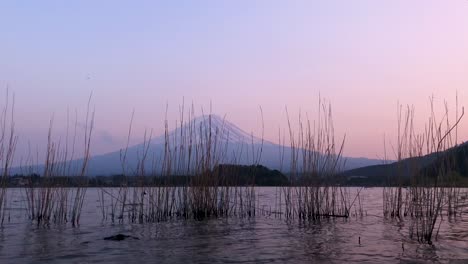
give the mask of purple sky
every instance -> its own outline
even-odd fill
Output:
[[[437,108],[442,110],[444,98],[448,100],[452,111],[457,90],[460,106],[468,106],[468,0],[440,1],[423,0],[363,1],[191,1],[87,1],[0,1],[0,100],[4,102],[6,86],[16,94],[16,121],[20,140],[17,157],[23,155],[29,139],[33,146],[45,144],[49,119],[54,113],[55,121],[54,130],[57,137],[65,130],[66,111],[77,109],[82,121],[89,93],[93,91],[93,103],[96,107],[96,126],[92,153],[103,153],[123,147],[132,110],[135,109],[135,123],[132,143],[142,140],[144,128],[153,129],[156,135],[162,133],[165,108],[169,104],[168,120],[178,119],[178,107],[184,98],[186,103],[194,102],[197,110],[203,107],[207,112],[211,101],[214,113],[224,116],[248,132],[260,133],[261,128],[259,106],[263,107],[266,139],[277,142],[278,127],[286,128],[286,105],[292,117],[297,117],[300,109],[314,118],[319,94],[332,102],[337,138],[347,134],[345,154],[350,156],[383,157],[383,135],[394,142],[396,129],[396,102],[416,105],[417,126],[421,126],[428,114],[429,96],[434,95]],[[468,140],[468,121],[464,120],[459,131],[461,140]]]

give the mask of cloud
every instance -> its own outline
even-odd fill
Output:
[[[96,139],[99,143],[110,144],[114,144],[116,141],[110,132],[109,132],[105,130],[102,130],[97,133],[96,134]]]

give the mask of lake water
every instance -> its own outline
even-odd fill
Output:
[[[468,263],[468,217],[466,213],[456,219],[444,218],[438,238],[433,245],[422,244],[408,238],[408,222],[384,219],[382,211],[382,188],[362,189],[364,216],[353,216],[348,219],[333,219],[313,222],[294,220],[289,222],[279,217],[258,215],[254,218],[242,218],[214,219],[201,221],[189,220],[177,220],[156,223],[138,224],[102,222],[102,218],[98,198],[98,189],[89,188],[87,192],[79,228],[69,224],[63,225],[38,226],[27,219],[24,200],[24,191],[20,189],[9,189],[9,218],[0,230],[0,263],[309,263],[313,262],[340,263],[345,262],[368,263],[428,263]],[[271,205],[275,198],[275,188],[257,188],[259,207]],[[118,241],[103,240],[104,237],[120,234],[136,237]]]

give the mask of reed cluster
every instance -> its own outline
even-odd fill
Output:
[[[11,164],[12,164],[18,138],[16,134],[15,128],[14,115],[14,109],[15,99],[14,95],[10,98],[9,90],[7,88],[6,95],[6,99],[3,106],[1,107],[0,120],[0,178],[0,220],[2,225],[6,216],[6,212],[5,208],[7,205],[7,186]]]
[[[230,147],[230,140],[245,140],[229,134],[225,126],[225,120],[219,120],[210,114],[195,118],[193,105],[186,114],[182,105],[180,113],[180,119],[176,124],[175,132],[170,132],[167,117],[164,123],[164,149],[159,153],[150,153],[152,142],[151,133],[145,133],[143,144],[137,146],[138,159],[135,167],[129,170],[127,155],[129,150],[127,142],[126,148],[121,150],[122,173],[126,176],[141,178],[139,186],[130,188],[125,183],[117,189],[100,189],[101,208],[103,219],[123,221],[127,219],[131,222],[154,222],[163,221],[174,218],[193,219],[201,219],[233,216],[252,217],[256,214],[255,171],[251,175],[251,184],[247,186],[238,186],[235,172],[218,169],[223,163],[237,164],[243,156],[246,149],[252,158],[252,164],[259,164],[261,156],[263,140],[260,146],[252,144],[250,151],[247,145],[236,148]],[[149,186],[144,184],[145,175],[156,176],[160,178],[157,184]],[[186,182],[181,185],[176,186],[175,181],[177,176],[184,176]],[[130,123],[128,139],[132,129],[132,120]]]
[[[338,146],[335,142],[335,135],[332,116],[332,109],[331,105],[319,99],[318,116],[317,120],[311,122],[307,116],[304,120],[299,113],[298,124],[299,128],[297,134],[293,131],[288,113],[289,140],[291,152],[290,173],[290,186],[283,188],[283,195],[285,203],[285,217],[289,219],[297,218],[303,220],[316,220],[321,218],[338,217],[349,217],[351,204],[349,192],[344,188],[340,186],[342,182],[338,175],[343,164],[342,156],[345,139],[345,137]],[[284,158],[284,148],[280,150],[280,157]]]
[[[84,125],[83,154],[81,157],[76,157],[76,152],[78,119],[78,115],[75,111],[75,119],[73,135],[70,140],[70,118],[69,111],[67,111],[67,124],[65,140],[54,140],[52,134],[53,130],[54,118],[52,117],[50,121],[47,142],[46,154],[42,174],[43,178],[39,186],[35,185],[32,178],[25,189],[28,217],[39,225],[47,225],[51,223],[64,223],[71,222],[73,226],[78,225],[80,220],[81,212],[86,192],[86,172],[90,155],[91,141],[94,124],[94,110],[91,110],[91,95],[89,99]],[[38,159],[34,159],[31,150],[23,165],[23,172],[28,175],[34,175],[39,166],[35,165],[39,163]],[[73,188],[68,187],[67,183],[70,177],[74,177],[76,182],[78,182],[78,186]],[[57,176],[63,176],[64,174],[66,177],[61,178],[61,182],[57,182]]]
[[[401,106],[399,106],[398,119],[397,169],[398,187],[385,187],[383,193],[383,204],[384,216],[402,220],[406,217],[410,218],[409,234],[421,242],[431,244],[436,230],[436,225],[440,226],[442,220],[441,216],[444,212],[451,216],[456,216],[459,205],[460,189],[455,187],[456,181],[452,172],[457,165],[453,151],[457,144],[457,128],[464,114],[463,107],[459,115],[458,102],[454,120],[450,120],[449,109],[446,102],[443,117],[438,119],[435,113],[433,98],[430,99],[431,114],[422,133],[416,132],[414,128],[414,108],[407,107],[403,116]],[[405,179],[409,184],[408,188],[403,188]]]
[[[164,137],[154,140],[152,131],[145,131],[142,144],[130,147],[134,113],[130,120],[126,146],[120,150],[120,162],[122,173],[121,185],[116,188],[99,188],[99,201],[103,221],[141,223],[167,221],[173,219],[192,219],[197,220],[226,217],[239,217],[252,218],[258,214],[283,217],[287,220],[316,221],[325,218],[347,218],[351,215],[363,216],[361,189],[353,197],[349,188],[342,187],[345,180],[340,173],[345,161],[342,156],[346,137],[336,143],[331,105],[320,98],[316,121],[300,115],[297,120],[298,129],[294,129],[287,110],[288,133],[279,136],[279,161],[282,171],[288,171],[288,186],[276,187],[274,208],[260,210],[255,185],[264,147],[262,114],[262,138],[232,132],[225,119],[221,119],[209,113],[196,118],[193,105],[186,111],[184,104],[180,107],[179,118],[172,131],[166,115],[164,122]],[[421,242],[430,243],[437,234],[443,215],[454,217],[462,211],[461,192],[454,186],[457,176],[453,172],[459,161],[453,147],[457,146],[457,128],[464,115],[463,107],[460,113],[457,105],[454,122],[450,118],[447,103],[442,118],[436,118],[433,100],[431,100],[431,114],[422,133],[416,131],[414,123],[414,108],[398,107],[398,130],[396,150],[397,170],[392,182],[396,182],[397,186],[383,188],[383,213],[385,217],[402,220],[409,219],[409,234]],[[67,110],[66,138],[55,140],[53,136],[54,118],[50,119],[46,151],[39,183],[31,181],[25,189],[27,212],[30,219],[39,225],[70,223],[74,226],[79,224],[87,187],[87,169],[90,158],[91,141],[94,125],[94,111],[89,98],[84,122],[82,154],[78,154],[78,115],[75,111],[74,126],[70,127],[70,115]],[[17,141],[14,119],[14,95],[11,101],[7,91],[7,99],[0,115],[0,160],[1,168],[0,217],[2,224],[6,216],[7,194],[7,183]],[[40,162],[29,150],[29,155],[22,163],[24,174],[37,175]],[[247,174],[240,172],[240,164],[252,164]],[[289,164],[284,165],[286,147],[290,153]],[[70,176],[78,186],[69,188]],[[289,147],[285,146],[285,136],[289,138]]]
[[[144,175],[159,176],[160,180],[157,186],[145,186],[143,178],[140,186],[129,188],[125,182],[117,189],[101,189],[100,199],[103,219],[134,222],[156,222],[176,218],[202,220],[200,219],[223,217],[254,217],[258,211],[266,215],[284,215],[286,219],[317,220],[322,218],[339,217],[349,218],[351,208],[356,201],[359,208],[354,211],[362,216],[361,198],[358,193],[353,200],[348,190],[340,185],[343,181],[338,174],[344,163],[342,156],[345,138],[337,146],[335,140],[331,105],[319,99],[318,121],[313,124],[308,118],[304,121],[299,115],[299,132],[295,136],[288,116],[291,156],[289,170],[289,186],[282,187],[274,210],[259,209],[255,185],[256,172],[254,168],[249,175],[249,184],[240,187],[237,166],[226,166],[222,164],[238,164],[246,162],[245,157],[254,165],[260,164],[263,147],[263,138],[257,139],[251,136],[251,144],[235,144],[235,148],[230,145],[230,141],[245,142],[245,138],[239,139],[237,135],[229,135],[230,131],[225,128],[225,119],[221,121],[210,114],[195,118],[193,106],[189,109],[186,120],[183,105],[180,109],[180,119],[176,124],[175,132],[170,132],[166,117],[165,124],[164,148],[159,155],[150,152],[153,138],[145,133],[144,143],[137,147],[138,159],[136,165],[131,170],[127,162],[128,144],[121,152],[122,174],[126,177],[144,177]],[[175,177],[180,175],[187,176],[185,184],[174,186]],[[132,130],[133,114],[128,131],[128,139]],[[279,153],[284,158],[284,147]],[[149,163],[151,170],[147,171]]]

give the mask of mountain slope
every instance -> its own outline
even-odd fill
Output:
[[[144,165],[146,173],[160,174],[163,168],[162,161],[166,150],[170,150],[172,161],[172,172],[183,174],[188,162],[188,148],[190,141],[207,145],[211,135],[211,150],[220,158],[216,163],[223,164],[253,165],[257,162],[269,168],[286,172],[290,172],[291,154],[291,147],[281,147],[277,144],[250,135],[232,123],[216,115],[198,117],[167,133],[151,140],[148,146],[148,155]],[[88,164],[88,176],[122,174],[121,155],[122,150],[91,157]],[[127,176],[137,174],[136,169],[143,155],[144,143],[127,148],[125,167]],[[343,158],[340,162],[345,163],[344,169],[350,169],[382,163],[382,160],[362,158]],[[280,148],[284,153],[284,157],[281,163],[279,152]],[[75,167],[81,164],[81,160],[73,161]],[[40,165],[37,170],[40,174],[43,169]],[[12,170],[12,174],[18,173],[18,170]],[[184,166],[178,166],[175,161]],[[196,155],[192,149],[192,156]]]
[[[468,143],[464,143],[444,152],[437,153],[433,153],[420,157],[411,158],[405,159],[399,162],[395,162],[388,164],[368,166],[355,169],[348,170],[342,173],[342,175],[348,177],[348,182],[352,184],[369,185],[395,185],[399,175],[404,184],[409,184],[409,180],[410,176],[424,175],[435,176],[438,172],[440,168],[444,168],[444,162],[446,162],[447,158],[452,158],[452,165],[450,172],[454,172],[463,177],[468,177]]]
[[[280,170],[286,172],[290,171],[291,155],[291,147],[281,147],[277,144],[263,140],[257,137],[250,135],[232,123],[215,115],[198,117],[182,127],[169,132],[167,136],[161,136],[152,140],[149,150],[150,156],[154,155],[159,162],[164,153],[166,138],[171,146],[177,146],[182,141],[187,142],[187,131],[192,130],[193,137],[207,137],[210,132],[213,138],[217,138],[217,147],[223,154],[218,163],[233,163],[241,165],[249,165],[254,164],[261,151],[261,155],[260,164],[272,169]],[[90,161],[88,171],[90,175],[105,175],[122,173],[120,162],[120,151],[92,157]],[[362,158],[342,158],[346,160],[344,169],[351,169],[370,165],[381,164],[382,160]],[[129,171],[130,175],[137,165],[138,156],[141,156],[143,145],[139,144],[128,149],[127,152]],[[157,174],[162,170],[160,165],[152,166],[152,161],[147,161],[145,167],[149,169],[153,167]],[[280,147],[284,152],[284,157],[281,163],[279,153]]]

